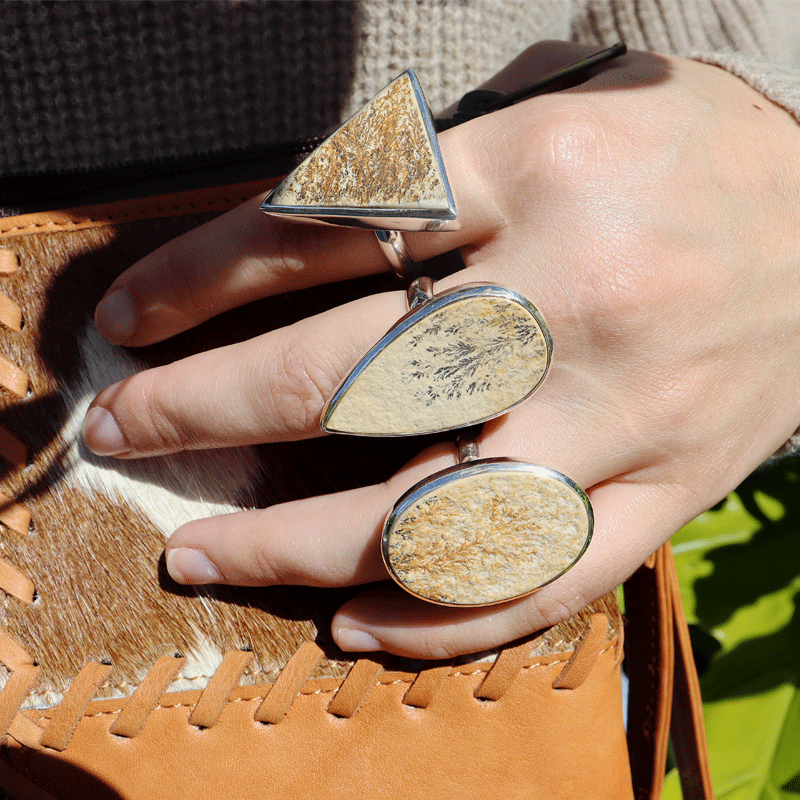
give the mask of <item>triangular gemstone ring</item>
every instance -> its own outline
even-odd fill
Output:
[[[408,70],[395,79],[349,119],[318,147],[266,197],[261,207],[264,212],[314,222],[382,230],[428,231],[460,229],[455,204],[439,148],[433,119],[414,72]]]

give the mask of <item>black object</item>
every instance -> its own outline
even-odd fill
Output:
[[[507,93],[488,90],[475,90],[467,93],[463,96],[453,117],[437,121],[437,130],[441,132],[469,120],[506,107],[536,95],[564,89],[581,82],[591,68],[625,54],[627,50],[626,45],[621,42],[546,74],[533,82]]]

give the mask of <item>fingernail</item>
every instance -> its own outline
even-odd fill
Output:
[[[95,311],[95,323],[98,330],[105,339],[113,344],[123,344],[133,338],[139,325],[139,317],[134,296],[126,289],[119,289],[108,294],[98,305]]]
[[[222,581],[223,577],[219,571],[208,558],[203,551],[191,548],[179,547],[168,549],[166,553],[166,566],[171,577],[177,582],[183,584],[196,584],[217,583]]]
[[[381,646],[379,642],[369,634],[362,630],[344,627],[335,629],[333,633],[336,642],[340,649],[346,652],[371,652],[380,650]]]
[[[82,427],[82,435],[87,446],[93,453],[103,456],[112,456],[128,453],[131,449],[113,415],[107,410],[99,406],[93,406],[86,412]]]

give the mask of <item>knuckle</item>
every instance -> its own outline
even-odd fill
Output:
[[[293,335],[280,349],[276,357],[275,371],[272,380],[271,395],[280,417],[289,429],[299,432],[307,431],[317,426],[322,410],[334,387],[328,356],[323,348],[310,347]]]
[[[275,250],[268,259],[270,277],[290,275],[301,272],[306,268],[306,260],[302,254],[308,250],[310,238],[315,240],[320,235],[315,231],[310,232],[303,226],[292,224],[280,224],[275,227],[275,239],[277,245]]]
[[[529,632],[556,625],[572,617],[588,604],[589,602],[581,592],[577,591],[566,599],[554,594],[543,597],[541,593],[532,595],[530,604],[526,606],[525,632]]]
[[[668,282],[663,279],[654,263],[652,249],[638,234],[629,236],[620,232],[616,248],[608,236],[600,237],[600,244],[589,242],[584,245],[580,259],[581,269],[572,274],[569,294],[563,297],[555,312],[573,331],[573,342],[595,353],[625,352],[629,358],[645,347],[648,339],[659,336],[659,321],[663,319],[670,296]]]
[[[602,236],[588,237],[582,260],[583,268],[575,281],[573,298],[576,304],[598,328],[621,327],[620,333],[625,334],[630,325],[652,314],[654,304],[664,302],[664,289],[657,265],[661,254],[654,252],[654,246],[640,234],[620,227],[615,230],[604,229]]]
[[[147,415],[146,421],[147,435],[151,443],[147,449],[157,452],[170,452],[185,448],[190,443],[185,440],[185,434],[177,420],[169,396],[165,396],[159,389],[160,382],[156,379],[152,379],[144,393],[144,405]]]
[[[272,585],[282,583],[285,573],[276,560],[275,555],[269,548],[265,537],[257,536],[251,538],[247,552],[247,560],[244,565],[244,569],[249,579],[261,585]]]
[[[159,290],[163,297],[166,304],[175,309],[192,309],[203,303],[203,298],[198,296],[197,288],[192,279],[185,257],[184,250],[176,244],[170,243],[165,249],[158,267],[160,285]]]
[[[640,384],[641,404],[648,412],[648,421],[654,430],[661,430],[673,437],[686,436],[695,413],[694,405],[698,387],[694,379],[679,369],[666,369],[658,373],[651,369],[644,375]]]
[[[423,632],[420,638],[418,646],[420,657],[432,660],[442,660],[456,657],[465,653],[469,648],[463,644],[460,644],[456,639],[449,635],[447,631],[439,629],[431,631],[430,634]]]
[[[600,176],[607,176],[608,172],[615,169],[620,148],[617,134],[613,133],[600,114],[587,102],[579,100],[556,102],[550,102],[536,121],[535,134],[522,142],[527,151],[523,155],[521,163],[528,166],[527,177],[535,180],[540,187],[542,182],[561,191],[572,186],[584,188],[587,180]]]

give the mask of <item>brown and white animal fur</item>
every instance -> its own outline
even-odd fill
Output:
[[[81,444],[80,427],[87,405],[100,389],[144,367],[172,360],[194,351],[249,336],[350,297],[354,291],[373,291],[373,285],[321,290],[248,307],[163,344],[135,351],[112,347],[98,336],[91,321],[91,311],[115,275],[154,247],[205,219],[199,215],[52,232],[15,236],[0,243],[14,251],[20,264],[16,274],[0,277],[0,289],[23,308],[25,325],[21,333],[0,331],[0,352],[28,372],[32,392],[24,402],[3,391],[0,423],[26,443],[30,456],[27,469],[3,466],[2,487],[33,512],[33,526],[28,537],[0,530],[1,556],[35,582],[37,596],[30,606],[8,596],[1,599],[0,622],[43,667],[43,679],[26,705],[41,707],[58,703],[73,678],[88,661],[106,660],[115,667],[112,679],[97,695],[110,697],[130,694],[157,658],[176,651],[187,657],[187,666],[171,689],[202,688],[230,648],[252,649],[255,659],[243,682],[270,682],[302,642],[317,639],[328,655],[316,675],[342,675],[352,663],[329,641],[329,619],[348,592],[301,588],[235,589],[225,587],[185,588],[172,583],[163,567],[163,541],[181,524],[192,519],[365,484],[389,473],[421,447],[421,443],[321,439],[309,442],[244,449],[190,452],[164,458],[120,461],[95,457]],[[556,649],[582,629],[581,619],[552,631],[541,646]],[[0,685],[7,677],[0,667]]]

